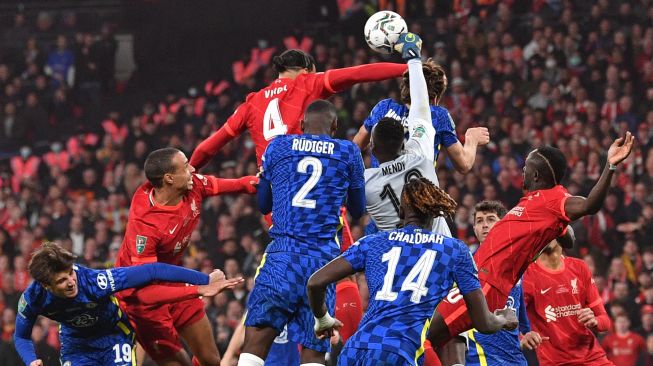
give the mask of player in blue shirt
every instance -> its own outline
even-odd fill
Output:
[[[364,168],[359,148],[350,141],[333,139],[332,135],[337,127],[336,109],[331,103],[319,99],[307,107],[302,125],[303,135],[279,135],[270,142],[262,160],[262,170],[258,190],[259,204],[263,215],[272,212],[272,226],[269,232],[272,238],[257,273],[255,284],[248,301],[248,310],[245,322],[245,342],[238,366],[262,365],[276,336],[288,325],[288,339],[303,346],[301,363],[325,364],[324,354],[328,349],[328,340],[318,340],[312,330],[313,317],[308,306],[305,284],[312,273],[340,254],[339,244],[335,237],[340,221],[340,208],[345,202],[350,214],[356,218],[361,216],[365,211]],[[333,311],[335,304],[335,285],[329,288],[328,300],[329,308]]]
[[[463,174],[470,171],[475,161],[477,147],[487,144],[489,140],[489,133],[486,127],[469,128],[465,134],[465,142],[464,147],[458,140],[455,129],[455,124],[447,109],[438,105],[442,101],[447,85],[447,79],[443,68],[430,59],[423,63],[423,70],[427,85],[429,98],[434,104],[430,106],[432,124],[436,131],[434,142],[434,161],[437,161],[441,148],[445,149],[455,169]],[[384,99],[376,104],[356,135],[353,140],[361,149],[365,149],[370,142],[371,132],[374,126],[384,117],[389,117],[401,121],[406,129],[408,125],[407,120],[410,104],[410,95],[409,74],[407,70],[403,76],[401,84],[401,104],[391,99]],[[372,155],[372,167],[378,167],[378,162]],[[406,141],[409,136],[406,132]]]
[[[39,314],[60,323],[61,361],[63,365],[107,365],[116,366],[131,365],[135,361],[133,353],[134,334],[126,314],[122,312],[113,293],[129,288],[142,286],[156,280],[201,285],[190,289],[185,296],[213,296],[226,288],[232,288],[243,281],[242,278],[224,281],[224,274],[218,270],[210,276],[181,267],[158,263],[147,264],[131,267],[121,267],[104,270],[95,270],[73,264],[75,258],[73,254],[53,243],[45,243],[34,254],[29,266],[30,275],[36,280],[25,291],[19,301],[14,339],[17,351],[27,366],[43,366],[42,360],[37,359],[31,337],[32,328]]]
[[[315,317],[315,333],[321,337],[329,337],[334,329],[342,325],[337,319],[332,318],[325,304],[326,289],[328,285],[356,272],[364,270],[368,281],[371,296],[369,307],[357,331],[348,341],[339,358],[338,365],[344,366],[389,365],[422,365],[423,345],[428,333],[432,315],[439,301],[444,298],[456,281],[471,312],[471,316],[476,327],[486,333],[495,332],[503,328],[513,328],[517,326],[516,317],[510,308],[498,311],[496,316],[489,312],[479,282],[471,254],[462,241],[428,231],[435,216],[455,214],[456,202],[442,190],[424,177],[411,179],[405,186],[401,196],[401,212],[404,228],[379,233],[363,238],[342,255],[319,270],[311,277],[307,285],[310,305]]]

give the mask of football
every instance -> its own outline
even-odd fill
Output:
[[[390,11],[379,11],[371,16],[367,21],[364,28],[364,33],[365,39],[370,48],[375,51],[384,54],[388,54],[392,53],[394,44],[396,43],[400,34],[408,31],[407,25],[404,19],[397,13]]]

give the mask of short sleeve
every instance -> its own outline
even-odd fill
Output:
[[[548,209],[552,212],[562,221],[566,223],[570,222],[565,210],[565,204],[567,199],[572,196],[571,195],[562,185],[558,185],[551,189],[546,192],[547,196],[547,205]]]
[[[32,303],[27,290],[21,295],[18,303],[17,314],[17,320],[21,319],[28,322],[32,322],[36,320],[36,319],[40,313],[40,307],[36,304]]]
[[[224,125],[228,133],[232,136],[237,136],[243,133],[247,128],[248,114],[249,108],[247,102],[241,104],[227,120]],[[251,96],[248,96],[248,101]]]
[[[320,72],[318,73],[310,73],[302,74],[296,78],[296,87],[303,88],[306,95],[311,97],[320,99],[327,98],[336,93],[330,86],[328,82],[328,73]]]
[[[365,180],[364,173],[365,169],[361,153],[359,148],[355,144],[351,143],[350,164],[349,163],[350,171],[350,189],[359,189],[365,187]]]
[[[342,258],[348,261],[356,272],[362,271],[365,269],[366,263],[367,253],[369,249],[369,242],[371,241],[371,237],[368,236],[356,242],[347,250],[342,254]]]
[[[158,229],[150,224],[145,222],[141,219],[134,219],[129,221],[126,230],[123,245],[127,247],[128,253],[130,253],[130,259],[131,263],[136,265],[146,263],[153,263],[158,261],[157,256],[157,250],[160,240]]]
[[[217,183],[218,178],[211,176],[207,176],[200,174],[193,174],[194,189],[199,189],[202,197],[212,196],[218,194],[218,181]]]
[[[373,108],[369,115],[363,123],[364,126],[368,132],[371,132],[373,127],[378,123],[378,121],[386,115],[388,111],[388,106],[390,99],[386,99],[377,103]]]
[[[437,114],[434,119],[435,124],[436,133],[440,135],[441,139],[442,145],[446,148],[458,142],[459,142],[455,129],[455,124],[449,112],[445,110],[437,111]]]
[[[480,289],[480,283],[478,278],[477,269],[471,253],[463,243],[456,240],[458,249],[455,252],[453,276],[462,295],[465,295],[475,290]]]

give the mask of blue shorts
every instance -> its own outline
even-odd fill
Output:
[[[338,359],[337,366],[391,366],[412,365],[414,364],[407,363],[405,358],[398,354],[381,350],[375,350],[359,349],[345,346]]]
[[[305,347],[320,352],[327,352],[329,348],[329,339],[318,340],[313,332],[314,318],[309,306],[306,287],[307,281],[312,274],[327,263],[325,259],[287,252],[274,252],[265,254],[257,272],[254,287],[248,299],[245,327],[272,327],[280,334],[287,323],[288,339]],[[327,308],[330,314],[334,314],[335,304],[335,284],[328,285],[326,300]]]
[[[130,334],[120,333],[93,338],[82,339],[69,337],[62,337],[61,346],[61,362],[62,366],[91,366],[95,365],[108,366],[129,366],[136,365],[134,341],[134,333],[132,330]]]
[[[298,344],[293,342],[287,341],[284,343],[279,343],[275,340],[272,345],[268,354],[265,360],[265,366],[300,366],[300,354]]]

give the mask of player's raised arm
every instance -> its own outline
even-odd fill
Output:
[[[587,198],[575,196],[567,198],[563,207],[568,218],[572,221],[587,215],[594,214],[599,211],[602,206],[609,189],[613,175],[617,168],[617,165],[627,158],[632,150],[634,140],[634,136],[628,131],[624,137],[616,139],[610,147],[607,154],[607,164],[602,173],[598,181],[589,194]]]
[[[357,146],[353,145],[351,151],[351,160],[349,165],[350,171],[350,185],[348,189],[347,202],[347,207],[348,211],[353,218],[356,219],[360,218],[365,212],[366,208],[364,165],[360,151]]]
[[[488,144],[490,140],[489,130],[485,127],[474,127],[467,130],[465,134],[465,140],[464,145],[457,140],[449,145],[446,145],[446,136],[444,141],[447,154],[451,160],[455,169],[460,173],[464,174],[470,171],[475,161],[478,146],[482,146]],[[455,135],[455,130],[451,132]],[[451,119],[451,115],[447,117]]]
[[[248,108],[246,102],[236,109],[232,116],[228,118],[226,122],[220,127],[218,131],[210,136],[199,144],[193,152],[189,163],[198,170],[205,166],[223,147],[241,133],[246,127],[247,116]]]
[[[325,92],[321,97],[327,97],[332,94],[342,91],[349,88],[358,83],[380,81],[388,79],[400,77],[406,70],[406,66],[402,64],[392,63],[374,63],[350,67],[330,70],[326,71],[324,75],[324,88]]]

